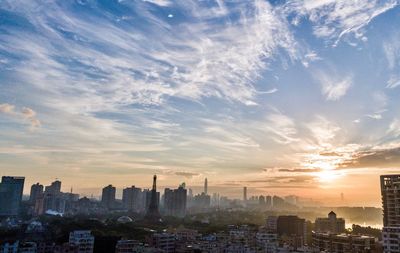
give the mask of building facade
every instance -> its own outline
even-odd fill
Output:
[[[179,189],[172,189],[166,188],[164,194],[164,211],[167,216],[183,217],[186,215],[187,201],[187,190],[181,186],[177,188]]]
[[[113,186],[112,185],[108,185],[102,189],[102,193],[101,202],[104,207],[108,209],[112,209],[114,206],[116,199],[116,188]]]
[[[395,175],[382,175],[380,178],[381,191],[383,212],[383,240],[384,253],[400,253],[400,174]]]
[[[315,231],[318,232],[327,232],[337,234],[344,233],[345,231],[345,220],[341,218],[337,218],[336,214],[332,211],[328,214],[328,218],[317,218],[315,221]]]
[[[25,178],[23,177],[3,176],[0,185],[0,216],[17,216],[20,211],[23,192]]]
[[[78,230],[70,233],[69,238],[69,244],[77,248],[77,253],[93,253],[94,246],[94,242],[95,238],[94,237],[91,233],[91,231],[85,230]]]

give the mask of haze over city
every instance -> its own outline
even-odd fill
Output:
[[[25,194],[33,183],[40,182],[47,185],[59,177],[67,193],[71,187],[77,194],[99,196],[103,187],[111,183],[119,189],[133,185],[150,189],[153,174],[157,174],[159,188],[176,187],[183,182],[200,193],[204,179],[208,178],[210,193],[216,192],[231,197],[241,198],[243,187],[248,187],[248,195],[296,195],[313,199],[326,205],[381,206],[379,175],[399,172],[400,156],[400,9],[398,1],[351,1],[329,0],[247,1],[143,0],[95,1],[87,0],[43,2],[43,1],[0,1],[0,159],[1,175],[25,176]]]

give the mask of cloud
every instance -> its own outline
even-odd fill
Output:
[[[122,19],[120,14],[104,9],[99,4],[91,7],[97,11],[84,14],[73,13],[74,5],[68,4],[63,6],[53,3],[47,8],[34,8],[41,3],[33,1],[22,8],[14,8],[22,5],[17,1],[9,1],[6,7],[27,20],[34,31],[27,30],[21,31],[7,27],[8,33],[2,36],[7,43],[2,43],[1,49],[12,52],[17,56],[26,59],[21,66],[16,66],[15,73],[26,83],[53,95],[46,99],[47,105],[60,109],[67,108],[73,112],[88,113],[113,110],[129,105],[163,105],[171,96],[196,101],[211,97],[238,102],[248,105],[255,105],[256,90],[253,86],[260,76],[260,72],[265,69],[278,53],[285,52],[288,57],[294,60],[297,56],[297,45],[289,29],[285,18],[280,16],[267,1],[258,0],[253,2],[240,1],[228,8],[220,2],[216,9],[226,9],[226,12],[208,12],[210,7],[199,1],[185,1],[173,3],[177,13],[183,13],[188,17],[175,26],[153,11],[147,3],[120,1],[118,7],[139,15],[133,21],[128,18]],[[169,5],[170,1],[150,1],[162,6]],[[104,11],[110,12],[108,18],[95,14]],[[219,19],[229,15],[230,19]]]
[[[15,108],[15,106],[7,103],[3,103],[5,104],[0,104],[0,113],[3,113],[12,115],[18,117],[24,118],[24,119],[29,121],[31,125],[31,129],[33,129],[40,126],[42,124],[41,123],[36,117],[36,112],[30,108],[26,107],[23,107],[20,111],[16,111]]]
[[[314,75],[315,79],[320,83],[321,87],[321,91],[324,96],[325,96],[326,100],[334,101],[338,100],[343,97],[351,86],[352,84],[352,77],[350,76],[346,76],[342,78],[338,78],[338,77],[337,73],[332,73],[330,74],[319,71],[318,71],[314,73]]]
[[[14,112],[14,110],[15,106],[7,103],[3,103],[5,104],[0,104],[0,113],[11,114],[15,113]]]
[[[200,175],[199,173],[187,172],[181,171],[177,171],[179,172],[175,172],[175,175],[182,176],[188,178],[193,178],[191,177],[196,176]]]
[[[285,115],[278,111],[276,111],[271,113],[267,116],[267,120],[265,125],[266,131],[270,132],[272,134],[271,137],[275,142],[282,144],[286,144],[298,141],[297,135],[297,131],[296,126],[293,120],[289,117]]]
[[[167,0],[143,0],[144,2],[148,2],[154,4],[164,7],[170,6],[172,4],[171,1]],[[120,0],[121,3],[124,0]]]
[[[392,148],[376,150],[361,151],[353,154],[352,158],[340,164],[339,168],[397,168],[400,163],[400,147]]]
[[[21,113],[24,118],[30,121],[32,129],[33,128],[40,127],[41,123],[36,117],[36,112],[30,108],[26,107],[24,107],[23,109],[22,107]]]
[[[350,34],[354,35],[355,38],[365,41],[367,39],[364,35],[363,28],[371,22],[376,17],[397,6],[398,4],[397,0],[380,1],[376,0],[369,1],[367,0],[357,1],[335,0],[304,0],[300,1],[289,1],[286,5],[286,11],[295,13],[294,21],[298,22],[305,16],[312,24],[314,34],[318,37],[327,39],[333,42],[333,46],[336,46],[343,37]]]
[[[400,77],[398,76],[391,76],[387,83],[386,89],[387,88],[388,88],[392,89],[397,87],[400,86]]]
[[[314,120],[307,124],[307,127],[312,134],[312,136],[320,147],[328,148],[328,149],[333,146],[332,140],[336,137],[337,133],[342,129],[335,123],[330,121],[324,117],[319,115],[317,116],[316,116]]]
[[[396,138],[400,137],[400,120],[396,119],[394,119],[389,126],[389,129],[387,130],[387,134],[394,137],[395,138]]]
[[[295,169],[279,169],[279,172],[283,172],[296,173],[313,173],[323,171],[319,168],[305,168],[307,169],[301,168],[297,168]]]

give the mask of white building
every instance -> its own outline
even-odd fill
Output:
[[[94,245],[94,241],[95,239],[93,235],[91,235],[91,231],[85,230],[77,230],[79,231],[74,231],[70,233],[69,239],[69,243],[70,245],[74,245],[78,247],[78,253],[93,253]]]

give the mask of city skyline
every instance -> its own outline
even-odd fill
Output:
[[[146,0],[140,1],[57,1],[46,4],[40,1],[13,1],[0,2],[1,25],[0,42],[0,159],[1,175],[25,176],[25,195],[36,181],[46,185],[58,178],[63,182],[63,190],[98,196],[102,188],[110,184],[120,188],[133,186],[151,189],[151,176],[157,174],[159,188],[178,187],[182,182],[201,192],[208,177],[208,192],[239,198],[243,197],[243,187],[247,187],[247,195],[296,195],[335,205],[343,203],[354,206],[381,206],[379,175],[399,173],[400,160],[400,29],[400,9],[398,0],[356,2],[335,0],[277,1],[273,0],[195,1]]]

